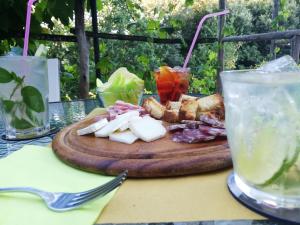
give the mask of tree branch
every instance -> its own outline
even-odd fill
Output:
[[[89,53],[88,44],[85,32],[84,16],[85,8],[84,9],[85,4],[85,0],[75,0],[75,31],[77,39],[79,54],[79,66],[80,70],[79,97],[83,99],[88,98],[89,88]]]

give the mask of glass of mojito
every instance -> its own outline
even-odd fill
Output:
[[[294,208],[300,208],[300,159],[299,155],[300,149],[300,71],[286,72],[268,72],[260,70],[248,70],[246,71],[226,71],[221,74],[225,104],[226,118],[226,127],[228,139],[233,161],[234,171],[234,177],[236,184],[245,194],[259,202],[263,202],[275,207]]]
[[[48,81],[47,62],[46,58],[41,57],[23,56],[4,56],[0,58],[0,102],[1,114],[5,127],[5,134],[7,139],[24,139],[36,137],[44,134],[48,132],[50,128],[48,113]]]

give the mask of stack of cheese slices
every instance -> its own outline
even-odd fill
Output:
[[[165,136],[167,131],[160,121],[154,119],[149,116],[145,116],[141,117],[139,111],[132,110],[120,115],[116,116],[116,118],[110,121],[105,118],[84,128],[76,131],[78,135],[85,135],[94,133],[95,137],[99,137],[104,138],[109,137],[109,140],[123,143],[130,144],[134,143],[136,140],[140,139],[146,142],[150,142],[156,140]]]

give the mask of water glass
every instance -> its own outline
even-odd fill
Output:
[[[251,70],[249,71],[226,71],[221,73],[225,104],[226,118],[226,127],[229,145],[231,150],[234,168],[234,178],[237,185],[245,194],[261,203],[265,203],[274,207],[295,208],[300,208],[300,159],[299,155],[300,151],[300,72],[268,72],[257,70]]]
[[[49,132],[50,127],[49,123],[48,108],[48,93],[49,95],[48,81],[47,62],[46,58],[29,56],[25,57],[21,56],[5,56],[0,58],[0,96],[1,116],[4,123],[5,133],[7,139],[25,139],[39,136]]]

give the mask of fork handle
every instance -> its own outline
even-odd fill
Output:
[[[5,188],[0,188],[0,192],[25,192],[37,195],[41,197],[43,192],[43,191],[40,190],[35,188],[29,187],[7,187]]]

